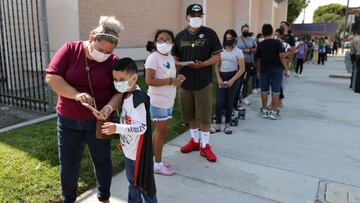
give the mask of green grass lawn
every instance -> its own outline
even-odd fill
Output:
[[[59,173],[59,168],[57,144],[56,120],[52,120],[7,132],[0,135],[0,202],[32,202],[36,203],[43,202],[60,202],[61,198],[61,191]],[[81,165],[79,184],[78,191],[79,194],[95,186],[95,178],[92,163],[86,148]],[[182,125],[181,113],[179,101],[177,96],[173,112],[174,118],[170,120],[169,127],[169,133],[166,138],[166,142],[178,136],[187,130]],[[113,140],[112,147],[113,172],[116,174],[124,168],[123,159],[122,155],[116,148],[119,140]],[[138,83],[142,90],[147,91],[147,87],[144,83],[144,78],[140,77]],[[216,87],[217,85],[215,75],[213,78],[213,97],[216,93]],[[249,80],[249,91],[251,91],[251,84]],[[215,97],[212,102],[215,104]]]
[[[56,120],[51,120],[45,122],[26,127],[9,132],[0,134],[0,203],[11,202],[60,202],[61,196],[57,142]],[[82,193],[95,185],[95,178],[92,164],[86,148],[81,165],[78,193]],[[181,124],[180,106],[178,100],[176,100],[173,113],[174,118],[170,120],[169,129],[169,133],[166,140],[169,141],[187,130]],[[119,140],[113,140],[112,147],[113,170],[115,174],[122,170],[124,167],[122,154],[115,147]],[[145,92],[147,88],[144,84],[144,78],[140,77],[138,84]]]

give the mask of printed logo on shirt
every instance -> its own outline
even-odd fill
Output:
[[[183,47],[203,47],[205,44],[206,43],[206,39],[197,39],[199,40],[191,41],[180,41],[180,46]]]
[[[126,146],[125,145],[125,144],[130,145],[133,141],[133,139],[134,141],[133,136],[124,135],[120,134],[119,138],[120,137],[122,147]],[[125,115],[122,120],[123,122],[121,123],[126,124],[130,125],[131,123],[131,117],[127,115],[129,114],[125,113]]]
[[[124,119],[124,123],[130,125],[131,123],[131,119],[127,114],[126,112]]]
[[[128,132],[132,132],[130,133],[135,132],[136,133],[144,131],[146,128],[146,124],[143,124],[139,127],[130,127],[128,128]]]
[[[168,62],[165,63],[167,64],[163,64],[164,67],[168,69],[170,69],[170,63]]]

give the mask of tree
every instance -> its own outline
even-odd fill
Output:
[[[355,15],[355,22],[356,23],[352,24],[352,29],[351,29],[353,33],[360,33],[360,13],[359,13]]]
[[[323,17],[325,15],[333,14],[331,15],[335,18],[338,18],[334,16],[338,16],[340,18],[344,16],[345,16],[345,14],[346,6],[339,4],[329,4],[327,5],[321,6],[316,9],[313,15],[313,22],[316,23],[325,23],[334,22],[334,21],[323,21],[326,20],[334,20],[334,19]]]
[[[337,4],[329,4],[327,5],[321,6],[316,9],[313,16],[313,22],[316,23],[337,23],[338,25],[338,36],[339,38],[339,33],[343,32],[345,28],[345,23],[346,7],[345,5]],[[352,26],[352,32],[359,32],[360,30],[360,14],[356,14],[355,17],[355,22]],[[347,32],[349,28],[350,27],[348,27]]]
[[[299,15],[303,9],[307,7],[308,4],[307,4],[305,0],[288,0],[288,7],[287,20],[289,23],[293,23]]]

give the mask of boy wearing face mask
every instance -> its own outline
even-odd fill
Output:
[[[109,135],[116,133],[120,135],[120,146],[124,155],[126,174],[129,183],[128,202],[142,202],[142,197],[148,203],[153,203],[157,202],[156,191],[153,168],[152,138],[151,135],[151,123],[149,110],[150,106],[150,100],[146,93],[142,92],[136,84],[138,78],[137,71],[137,67],[134,61],[130,58],[123,58],[114,63],[112,67],[113,71],[114,85],[117,91],[124,94],[124,100],[122,106],[122,110],[120,118],[120,123],[113,123],[107,122],[102,127],[102,133]]]
[[[187,28],[176,35],[173,51],[176,66],[180,69],[179,73],[184,75],[186,79],[181,85],[180,92],[182,112],[184,121],[190,124],[190,128],[191,138],[187,144],[181,148],[181,152],[186,153],[200,149],[200,155],[205,157],[209,161],[216,162],[216,156],[213,152],[209,144],[209,140],[212,114],[212,65],[220,61],[220,54],[222,47],[219,39],[215,31],[202,25],[203,15],[203,10],[201,5],[197,4],[191,4],[187,9],[186,14],[186,18],[189,24]],[[201,146],[200,139],[198,128],[200,122],[201,132]],[[193,63],[183,66],[181,62],[187,62],[192,61]]]

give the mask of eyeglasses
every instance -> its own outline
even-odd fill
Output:
[[[161,43],[173,44],[173,42],[169,40],[168,41],[162,40],[157,40],[157,43],[163,44]]]

